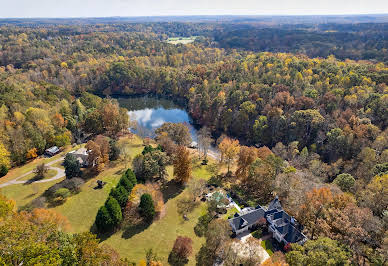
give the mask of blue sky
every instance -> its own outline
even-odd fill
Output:
[[[332,14],[359,14],[388,13],[388,0],[274,0],[162,0],[0,0],[0,17],[4,18],[11,17],[97,17],[120,16],[156,16],[179,15],[222,15],[226,14],[237,15],[309,15]]]

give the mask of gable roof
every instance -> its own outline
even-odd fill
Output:
[[[229,222],[234,231],[240,230],[242,228],[252,225],[258,221],[259,219],[264,217],[265,216],[265,212],[264,210],[260,208],[261,209],[255,209],[247,213],[237,217],[230,219],[229,218]]]
[[[275,209],[281,211],[279,210],[283,210],[282,205],[281,207],[280,201],[277,195],[270,203],[268,206],[268,209],[266,210],[270,211]]]

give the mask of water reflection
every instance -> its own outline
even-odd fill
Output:
[[[143,136],[154,136],[154,131],[164,123],[166,122],[179,123],[187,123],[191,133],[193,141],[197,141],[197,136],[195,128],[190,124],[192,120],[186,111],[173,103],[174,101],[146,96],[144,97],[118,98],[117,100],[121,106],[127,108],[129,111],[130,118],[137,121],[139,127],[134,132]]]

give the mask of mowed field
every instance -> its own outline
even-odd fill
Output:
[[[177,212],[177,201],[188,192],[184,189],[180,194],[165,201],[165,214],[161,218],[154,221],[149,227],[143,228],[136,228],[130,231],[123,229],[106,238],[101,242],[108,244],[118,251],[121,256],[137,263],[145,258],[146,249],[151,248],[157,253],[159,259],[165,264],[167,264],[168,255],[172,248],[175,240],[177,236],[187,236],[193,239],[193,254],[190,258],[189,265],[195,265],[195,255],[199,250],[205,239],[197,237],[194,232],[194,227],[197,223],[198,217],[206,213],[206,204],[202,203],[191,213],[188,216],[188,221],[184,220]],[[109,166],[101,173],[83,184],[79,193],[68,198],[65,203],[51,209],[63,215],[69,220],[70,226],[70,232],[77,233],[91,230],[98,210],[104,203],[108,196],[110,191],[118,182],[123,172],[131,165],[130,162],[111,162]],[[43,183],[21,184],[13,185],[0,189],[0,193],[15,200],[18,207],[24,206],[39,196],[49,187],[63,180],[63,178],[51,182]],[[207,179],[211,177],[211,173],[215,166],[215,162],[210,159],[209,166],[202,166],[193,150],[193,178],[198,178]],[[135,136],[125,143],[129,146],[131,153],[131,160],[144,149],[142,141],[139,137]],[[6,176],[8,181],[35,168],[43,160],[37,160],[17,169],[10,171],[11,177]],[[173,179],[173,166],[167,166],[168,179]],[[97,184],[97,180],[101,180],[107,183],[102,189],[95,189]],[[65,154],[61,154],[49,159],[46,159],[45,162],[51,161]],[[60,163],[56,163],[55,166],[60,167]]]
[[[198,36],[193,36],[189,37],[174,37],[167,39],[167,41],[165,42],[172,44],[188,44],[194,42],[197,37]]]

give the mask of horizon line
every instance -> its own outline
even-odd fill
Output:
[[[35,16],[27,17],[0,17],[0,19],[82,19],[115,18],[156,18],[161,17],[159,18],[178,17],[220,17],[224,16],[231,17],[305,17],[324,16],[328,17],[343,16],[388,16],[388,12],[386,13],[349,13],[327,14],[202,14],[204,15],[198,14],[176,15],[170,14],[172,15],[140,15],[118,16],[77,16],[71,17],[73,16],[45,17],[39,16],[33,17]]]

